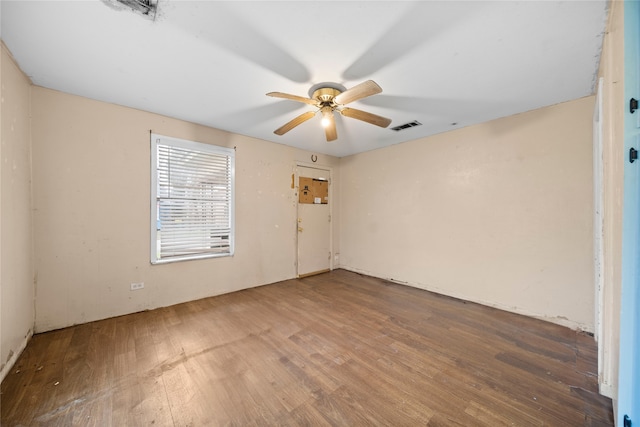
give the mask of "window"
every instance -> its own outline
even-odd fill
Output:
[[[151,133],[151,150],[152,154],[151,175],[151,262],[155,264],[174,261],[234,255],[234,173],[235,151],[231,149],[158,135]]]

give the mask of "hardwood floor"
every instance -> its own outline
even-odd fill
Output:
[[[597,352],[593,337],[560,326],[348,272],[337,271],[159,309],[86,324],[34,336],[1,387],[1,426],[34,425],[130,426],[277,425],[502,426],[588,426],[613,425],[611,400],[597,394]]]

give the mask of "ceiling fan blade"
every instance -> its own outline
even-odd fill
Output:
[[[341,114],[347,117],[357,119],[380,127],[384,128],[388,127],[392,120],[390,119],[370,113],[361,110],[350,108],[344,108],[340,110]]]
[[[343,92],[336,96],[333,100],[336,104],[344,105],[366,97],[382,92],[381,88],[378,84],[371,80],[368,80],[353,87]]]
[[[316,105],[318,101],[312,100],[312,99],[299,96],[290,94],[278,92],[270,92],[266,94],[268,96],[286,99],[295,101],[305,103],[312,105]]]
[[[333,141],[337,139],[337,135],[336,126],[333,114],[326,116],[327,123],[325,127],[325,133],[327,142]]]
[[[283,135],[297,126],[310,119],[315,116],[315,112],[311,111],[302,114],[298,116],[284,125],[274,131],[275,134],[279,135]]]

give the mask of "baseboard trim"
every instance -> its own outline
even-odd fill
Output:
[[[300,275],[297,276],[297,278],[303,278],[316,275],[325,273],[330,272],[330,269],[323,269],[325,270],[321,270],[313,272],[307,273]]]
[[[18,347],[4,365],[0,371],[0,382],[2,382],[10,371],[12,370],[17,360],[22,353],[25,349],[28,343],[33,335],[33,329],[29,329],[29,330],[26,336],[22,341]]]
[[[341,268],[348,271],[373,277],[399,284],[409,286],[466,301],[475,303],[494,308],[513,313],[518,314],[552,323],[572,329],[589,333],[594,333],[593,328],[583,324],[565,318],[560,316],[556,317],[542,315],[524,310],[518,307],[513,307],[473,298],[453,292],[448,291],[440,288],[420,283],[414,283],[386,277],[379,276],[371,272],[355,268],[342,266]]]
[[[602,395],[613,399],[614,397],[614,389],[612,385],[604,383],[600,383],[599,386],[599,393]]]

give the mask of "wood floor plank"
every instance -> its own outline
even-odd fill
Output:
[[[150,425],[165,426],[233,425],[252,426],[275,425],[306,425],[551,426],[613,426],[612,401],[597,393],[597,349],[593,337],[557,325],[342,270],[332,272],[73,327],[34,336],[1,386],[0,419],[1,426],[94,426]]]

